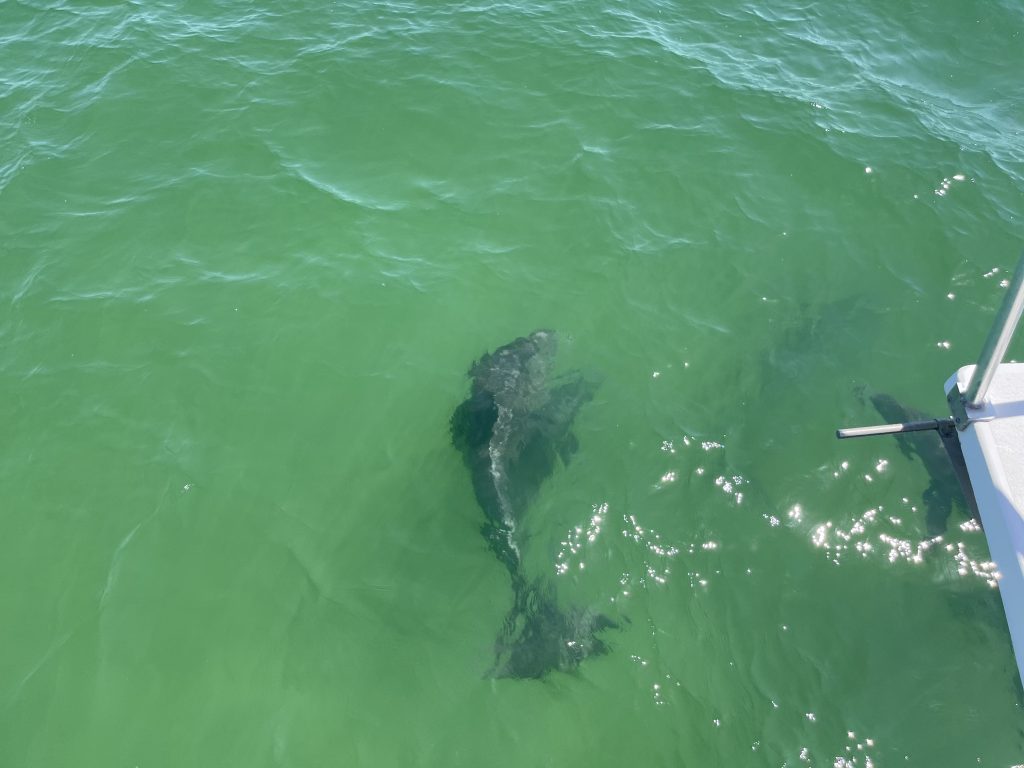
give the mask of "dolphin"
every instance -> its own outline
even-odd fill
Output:
[[[929,476],[930,483],[923,496],[926,508],[925,517],[927,533],[931,536],[944,534],[955,503],[970,513],[973,518],[980,521],[980,517],[957,437],[933,431],[897,433],[896,439],[902,453],[909,458],[919,457]],[[903,405],[889,394],[875,394],[870,395],[870,402],[887,423],[900,423],[929,420],[930,417],[919,411]]]
[[[586,656],[604,653],[608,649],[595,633],[614,624],[608,618],[590,611],[560,609],[552,585],[541,579],[531,579],[524,573],[520,526],[527,508],[560,461],[566,465],[579,446],[570,428],[580,408],[592,399],[597,385],[577,371],[554,379],[550,376],[557,344],[554,332],[540,329],[484,355],[470,367],[471,393],[455,410],[451,419],[452,444],[462,455],[471,476],[476,499],[484,513],[483,534],[492,552],[509,572],[514,600],[495,645],[495,663],[490,673],[495,677],[540,678],[553,670],[572,671]]]

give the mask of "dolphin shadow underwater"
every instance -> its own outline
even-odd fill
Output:
[[[617,624],[600,614],[587,610],[559,608],[553,585],[544,579],[530,579],[524,571],[521,548],[524,542],[518,530],[527,509],[543,483],[555,470],[559,460],[566,465],[579,445],[570,428],[580,408],[592,399],[598,385],[577,371],[552,379],[551,372],[557,343],[555,333],[541,329],[482,356],[470,369],[471,395],[457,407],[451,418],[452,445],[460,451],[471,475],[475,496],[486,517],[482,532],[491,550],[508,571],[515,599],[495,643],[495,662],[489,674],[496,677],[539,679],[552,670],[571,671],[587,656],[603,654],[609,649],[595,633]]]
[[[945,534],[954,505],[959,506],[980,523],[980,518],[973,490],[967,477],[959,444],[952,445],[935,431],[921,431],[895,434],[896,440],[902,453],[909,458],[919,457],[930,479],[930,484],[923,494],[926,530],[930,537]],[[876,411],[889,423],[899,423],[930,420],[926,414],[904,405],[888,394],[876,393],[869,398]],[[951,437],[954,444],[957,437]]]

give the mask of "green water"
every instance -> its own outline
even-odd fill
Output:
[[[834,427],[879,421],[863,394],[883,391],[938,415],[944,378],[976,356],[1021,245],[1024,175],[1022,6],[1015,2],[666,3],[291,3],[264,7],[226,2],[97,4],[5,1],[0,16],[0,766],[966,766],[1024,762],[1022,693],[983,534],[957,509],[944,539],[923,551],[926,470],[889,440],[837,443]],[[529,514],[527,567],[554,580],[561,600],[615,616],[611,653],[543,681],[489,680],[495,637],[512,599],[507,574],[480,537],[481,513],[447,427],[475,357],[538,327],[561,333],[560,365],[602,376],[602,388],[577,419],[580,453],[545,485]]]

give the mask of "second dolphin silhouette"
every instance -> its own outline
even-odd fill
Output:
[[[916,456],[920,459],[930,478],[930,483],[924,494],[926,527],[929,537],[945,534],[954,504],[962,505],[971,516],[980,522],[980,517],[973,489],[963,463],[963,456],[956,437],[944,439],[937,432],[928,431],[896,434],[896,439],[902,453],[909,458]],[[897,423],[929,420],[928,415],[904,405],[888,394],[877,393],[870,396],[870,401],[881,416],[888,422]]]

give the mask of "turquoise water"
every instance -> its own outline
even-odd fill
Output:
[[[837,443],[834,427],[879,421],[864,393],[887,392],[922,411],[942,412],[944,378],[976,356],[1019,250],[1024,193],[1022,6],[1011,1],[675,4],[661,2],[433,4],[42,3],[0,4],[0,490],[0,766],[773,766],[1010,765],[1024,761],[1021,689],[983,535],[956,510],[943,540],[923,547],[926,470],[889,439]],[[602,377],[599,394],[578,415],[579,454],[547,482],[529,514],[528,567],[556,582],[560,599],[615,616],[611,653],[540,681],[487,679],[495,636],[512,599],[507,574],[487,548],[467,471],[449,441],[448,418],[469,389],[465,371],[479,355],[539,327],[561,333],[560,365]]]

